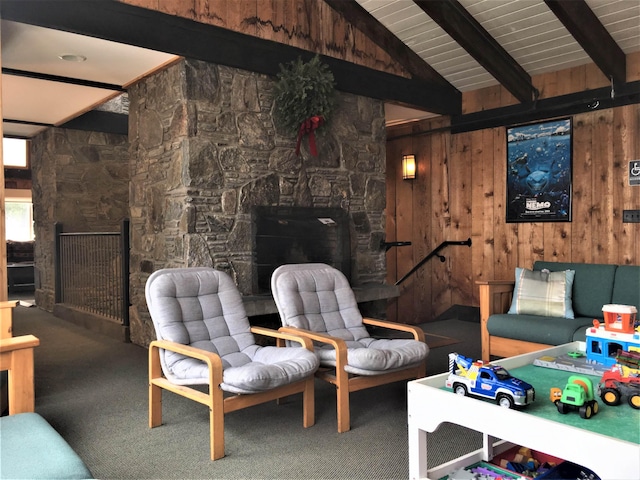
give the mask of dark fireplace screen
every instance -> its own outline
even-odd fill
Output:
[[[270,293],[270,278],[274,270],[282,264],[301,263],[326,263],[340,270],[350,279],[351,273],[349,226],[349,218],[347,213],[340,208],[306,207],[255,207],[252,213],[255,244],[253,289],[256,294]]]

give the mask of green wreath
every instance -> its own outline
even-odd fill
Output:
[[[300,135],[301,126],[307,121],[314,117],[322,117],[322,123],[326,122],[332,111],[335,100],[335,84],[333,75],[328,66],[322,63],[317,55],[308,62],[304,63],[300,57],[296,60],[284,66],[280,63],[280,72],[277,76],[278,80],[275,86],[275,108],[274,113],[276,122],[281,126],[292,133]]]

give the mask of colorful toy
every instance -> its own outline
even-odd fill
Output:
[[[571,410],[578,410],[582,419],[589,419],[593,415],[598,414],[599,406],[595,399],[593,383],[590,378],[582,375],[573,375],[569,377],[566,385],[560,395],[557,388],[552,388],[550,394],[550,398],[556,405],[558,412],[562,414],[566,414]]]
[[[619,405],[623,396],[627,398],[627,402],[633,409],[640,409],[640,352],[630,352],[619,350],[616,356],[616,364],[608,371],[603,374],[598,387],[598,393],[605,404],[612,406]]]
[[[449,375],[445,384],[457,394],[462,395],[470,395],[495,400],[498,405],[509,408],[516,406],[525,406],[533,403],[535,396],[534,387],[527,383],[510,375],[508,371],[500,366],[473,360],[469,358],[456,353],[449,353]]]
[[[597,320],[593,320],[593,326],[586,329],[586,352],[588,361],[598,363],[610,367],[616,363],[615,356],[619,349],[627,351],[640,351],[640,333],[636,331],[636,320],[637,310],[636,306],[620,305],[604,305],[602,309],[604,314],[604,325]]]

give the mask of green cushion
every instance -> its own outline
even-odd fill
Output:
[[[592,326],[593,317],[580,317],[573,319],[560,319],[552,317],[532,315],[494,314],[489,317],[487,324],[487,329],[490,335],[525,341],[550,345],[559,345],[575,341],[586,341],[586,328]]]
[[[515,285],[509,314],[526,314],[570,318],[574,318],[571,298],[575,271],[567,270],[560,272],[549,272],[548,270],[534,271],[517,267],[515,271]]]
[[[594,264],[563,262],[536,261],[533,268],[535,270],[547,269],[551,271],[575,270],[572,302],[574,312],[576,317],[586,317],[603,319],[602,306],[612,303],[612,296],[615,274],[617,266],[605,264]]]
[[[617,268],[615,276],[612,299],[611,303],[616,304],[635,306],[640,312],[640,266],[622,265]]]
[[[88,479],[93,478],[91,473],[82,460],[68,444],[45,419],[35,413],[23,413],[0,418],[1,445],[0,452],[0,478],[5,479]]]

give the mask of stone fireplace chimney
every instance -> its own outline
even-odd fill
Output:
[[[317,136],[318,156],[311,156],[304,141],[301,156],[295,156],[295,137],[280,131],[272,119],[274,79],[264,75],[186,59],[130,88],[130,139],[131,293],[131,337],[133,342],[146,346],[155,336],[144,298],[144,285],[150,273],[164,267],[211,266],[232,274],[242,294],[268,294],[269,274],[278,262],[324,261],[341,269],[355,286],[383,284],[386,274],[385,250],[380,246],[385,230],[385,138],[383,102],[340,92],[337,111]],[[274,240],[263,229],[272,230],[282,238]],[[291,235],[291,227],[301,235]],[[274,245],[284,248],[275,253]]]

